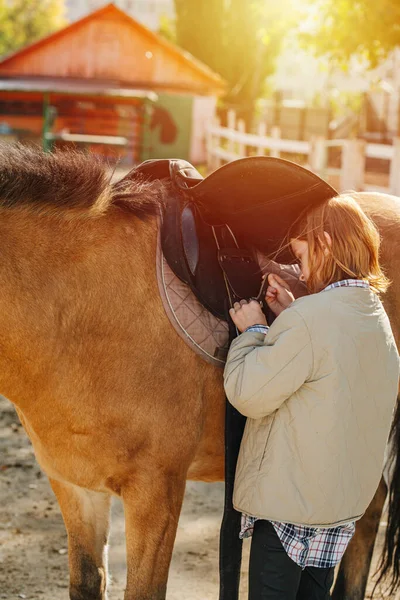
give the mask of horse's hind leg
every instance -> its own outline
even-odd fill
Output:
[[[151,472],[147,465],[148,473],[142,473],[122,489],[121,493],[124,505],[126,528],[127,558],[127,585],[125,595],[125,600],[165,600],[168,573],[185,486],[185,475],[155,471]]]
[[[49,480],[59,503],[68,535],[69,566],[70,572],[70,600],[106,600],[107,568],[107,545],[110,517],[110,495],[103,493],[90,491],[70,484]]]
[[[383,479],[382,479],[375,495],[364,516],[357,522],[355,535],[351,541],[341,562],[339,571],[332,595],[332,600],[363,600],[365,595],[372,556],[376,537],[387,492],[387,487]]]

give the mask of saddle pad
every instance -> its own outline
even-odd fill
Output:
[[[180,280],[173,272],[164,258],[161,248],[160,235],[157,244],[156,268],[158,285],[165,311],[172,325],[178,333],[195,352],[208,362],[217,366],[224,367],[229,341],[228,323],[212,315],[198,300],[188,285]]]
[[[225,359],[229,344],[228,322],[219,319],[210,313],[198,300],[188,285],[180,280],[172,271],[163,255],[159,235],[157,244],[156,269],[158,286],[165,311],[172,325],[180,336],[199,355],[208,362],[217,366],[224,367]],[[304,283],[299,280],[299,267],[295,265],[281,265],[268,259],[262,254],[258,252],[257,257],[261,271],[278,274],[289,284],[293,293],[296,298],[306,295],[307,289]]]

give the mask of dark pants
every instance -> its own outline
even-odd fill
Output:
[[[249,600],[327,600],[331,599],[330,592],[334,576],[334,568],[326,568],[308,567],[303,570],[287,555],[272,524],[268,521],[262,520],[255,522],[254,531],[251,544],[249,572]]]

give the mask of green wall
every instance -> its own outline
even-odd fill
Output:
[[[191,136],[193,104],[193,96],[165,94],[159,94],[157,102],[148,105],[148,112],[145,119],[141,157],[142,161],[151,158],[180,158],[188,160],[189,156]]]

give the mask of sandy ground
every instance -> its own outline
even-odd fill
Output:
[[[45,476],[37,465],[30,443],[11,404],[0,396],[0,599],[22,598],[40,600],[68,600],[68,572],[66,544],[66,534],[58,506]],[[189,482],[180,521],[170,573],[167,600],[218,600],[218,539],[223,503],[223,484],[209,484]],[[125,581],[125,559],[123,514],[120,503],[114,502],[109,558],[112,581],[109,594],[110,600],[122,600]],[[246,598],[248,552],[250,543],[246,540],[244,551],[241,600]],[[383,522],[380,529],[378,545],[382,543],[384,528]]]

